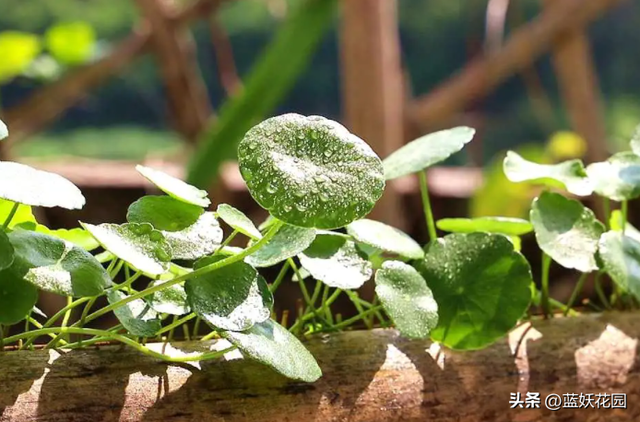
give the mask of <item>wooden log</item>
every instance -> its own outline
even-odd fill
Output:
[[[315,338],[306,343],[323,368],[324,376],[312,385],[287,380],[265,367],[240,359],[203,363],[200,369],[186,365],[168,365],[118,347],[60,353],[54,351],[6,352],[0,356],[0,421],[330,421],[566,421],[570,420],[601,421],[635,421],[640,419],[640,374],[637,345],[640,334],[640,315],[635,313],[584,316],[535,322],[531,329],[518,328],[509,337],[484,350],[464,353],[441,350],[429,342],[401,339],[394,330],[356,331]],[[554,411],[544,408],[548,394],[575,394],[594,399],[586,402],[595,406],[596,394],[626,394],[626,408],[564,408]],[[519,393],[524,401],[527,392],[540,392],[540,408],[510,408],[511,393]]]

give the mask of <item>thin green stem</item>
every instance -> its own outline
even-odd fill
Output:
[[[365,311],[362,313],[353,317],[343,321],[337,324],[332,327],[334,329],[342,329],[347,327],[359,321],[364,319],[368,316],[373,314],[383,308],[382,306],[378,306]]]
[[[589,273],[582,273],[579,278],[572,293],[564,311],[564,316],[568,315],[569,311],[573,306],[578,296],[581,292],[583,288],[585,282]]]
[[[279,273],[274,281],[270,286],[269,289],[272,294],[276,291],[283,280],[290,266],[290,263],[288,259],[283,265]]]
[[[609,231],[611,228],[610,222],[611,216],[611,209],[610,202],[609,198],[603,197],[602,200],[605,222],[605,226]]]
[[[5,220],[2,227],[3,230],[6,230],[13,219],[18,209],[20,204],[15,202],[9,214]]]
[[[437,236],[436,228],[430,201],[428,189],[427,176],[425,171],[421,171],[417,174],[419,175],[420,188],[423,206],[424,213],[428,230],[430,241],[436,240]]]
[[[196,318],[193,329],[192,336],[196,340],[199,334],[200,325],[202,320],[199,316],[196,316]]]
[[[549,271],[551,263],[551,258],[547,254],[543,252],[542,255],[542,263],[541,286],[541,305],[543,313],[545,318],[551,317],[551,313],[549,303]]]
[[[596,293],[602,304],[606,309],[611,309],[611,305],[608,300],[602,288],[601,282],[602,272],[599,272],[596,276],[594,285]]]
[[[45,349],[51,348],[55,348],[61,339],[64,334],[60,333],[45,346]],[[69,308],[65,313],[62,320],[61,327],[67,327],[73,308]],[[67,298],[67,307],[73,302],[73,297],[69,296]]]
[[[216,255],[223,250],[224,250],[225,247],[229,245],[229,244],[236,236],[239,232],[236,230],[234,230],[224,241],[218,248],[216,251],[213,255],[215,256]]]
[[[356,308],[360,316],[366,312],[360,302],[360,299],[357,293],[352,291],[345,291],[347,295],[352,302]],[[368,318],[363,318],[364,321],[366,326],[368,330],[372,329],[372,325]]]
[[[42,327],[45,329],[50,327],[59,319],[65,315],[68,310],[80,305],[88,301],[92,298],[86,297],[77,299],[77,300],[66,306],[60,310],[50,318],[45,323]],[[32,344],[35,341],[36,337],[30,337],[25,343],[23,347],[25,348]]]
[[[623,200],[621,204],[622,224],[622,232],[624,235],[626,228],[627,223],[628,221],[628,202],[627,200]]]

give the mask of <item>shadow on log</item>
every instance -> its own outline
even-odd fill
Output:
[[[640,334],[640,313],[596,315],[541,321],[518,328],[508,338],[485,350],[465,353],[446,351],[429,342],[401,339],[394,330],[383,330],[341,333],[308,341],[308,345],[320,363],[325,376],[312,385],[288,380],[255,363],[238,359],[195,365],[167,365],[117,346],[73,352],[40,351],[34,352],[8,352],[0,355],[0,421],[397,421],[549,421],[572,420],[599,421],[640,421],[640,373],[638,366],[637,338]],[[545,398],[551,394],[575,394],[576,403],[590,408],[568,408],[572,400],[565,401],[565,407],[555,411],[545,408]],[[540,408],[510,408],[511,393],[520,393],[523,401],[527,392],[540,392]],[[597,394],[626,393],[626,408],[612,408],[612,402],[596,401]]]

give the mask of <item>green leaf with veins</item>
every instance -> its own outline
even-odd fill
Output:
[[[193,225],[183,230],[176,232],[162,231],[172,251],[172,259],[182,259],[191,260],[200,258],[213,253],[219,248],[223,237],[223,232],[213,212],[205,212]]]
[[[255,267],[267,267],[275,265],[287,259],[297,255],[309,247],[316,237],[316,231],[313,229],[298,227],[285,224],[268,243],[245,259],[246,262]]]
[[[413,259],[419,259],[423,257],[424,253],[420,245],[405,233],[393,227],[377,221],[365,219],[361,219],[350,223],[347,227],[347,233],[359,242],[379,249],[405,257]]]
[[[91,254],[69,242],[44,234],[31,231],[18,229],[7,234],[14,249],[15,258],[11,271],[43,290],[66,296],[83,297],[97,296],[112,285],[112,281],[103,267]]]
[[[191,311],[187,301],[187,296],[184,288],[180,285],[174,285],[157,292],[150,296],[149,303],[152,309],[158,313],[161,313],[173,315],[182,315],[190,313]],[[149,286],[150,287],[162,284],[166,282],[166,280],[158,280],[151,283]]]
[[[430,243],[427,248],[424,260],[417,267],[432,291],[438,305],[439,320],[437,326],[431,332],[431,339],[453,349],[470,350],[486,347],[508,333],[525,313],[530,303],[532,278],[529,264],[521,254],[514,251],[513,246],[505,236],[497,234],[477,233],[468,234],[451,234]]]
[[[400,261],[386,261],[380,270],[376,272],[375,280],[376,286],[375,290],[385,310],[393,320],[396,327],[403,336],[410,338],[428,338],[429,332],[438,324],[438,306],[426,282],[414,268]]]
[[[599,256],[603,264],[603,268],[611,278],[622,290],[630,293],[638,299],[640,299],[640,267],[637,262],[640,262],[640,242],[617,231],[608,231],[601,236],[599,243]]]
[[[81,209],[85,203],[85,199],[80,191],[73,183],[59,175],[35,169],[26,165],[12,162],[0,161],[0,180],[10,180],[11,182],[0,185],[0,198],[27,205],[46,207],[60,207],[68,209]]]
[[[255,240],[262,238],[262,234],[255,226],[251,220],[243,213],[239,210],[227,204],[219,204],[217,210],[218,217],[235,230]]]
[[[383,161],[385,176],[386,180],[392,180],[407,175],[419,172],[445,160],[455,153],[459,152],[466,144],[472,140],[475,133],[474,129],[462,126],[425,135],[405,145],[394,152]]]
[[[202,207],[183,202],[169,196],[144,196],[129,206],[127,217],[127,221],[131,223],[148,223],[158,230],[173,232],[183,230],[195,224],[204,211]]]
[[[463,233],[482,232],[495,233],[513,236],[520,236],[528,233],[533,230],[532,224],[528,221],[523,219],[507,217],[479,217],[477,218],[447,218],[439,220],[436,224],[439,229],[448,232]]]
[[[264,364],[269,366],[286,377],[307,382],[314,382],[322,376],[322,372],[313,356],[295,336],[273,320],[269,319],[263,322],[255,325],[250,329],[244,332],[225,332],[221,334],[240,349],[243,354]]]
[[[633,199],[640,196],[640,156],[630,152],[624,152],[615,154],[605,161],[591,164],[587,167],[587,173],[593,182],[595,192],[600,195],[615,201],[620,201]]]
[[[158,275],[165,273],[169,267],[169,262],[172,257],[172,249],[161,232],[156,230],[149,224],[126,223],[121,225],[109,224],[94,225],[80,222],[82,226],[93,235],[103,248],[145,274]]]
[[[32,284],[24,280],[9,270],[0,271],[0,324],[10,325],[15,324],[23,320],[36,304],[38,297],[38,293],[36,287]]]
[[[273,299],[265,281],[252,266],[240,261],[221,268],[215,271],[187,280],[185,284],[185,289],[190,306],[201,318],[213,326],[221,329],[235,331],[243,331],[251,328],[254,324],[262,322],[270,317],[270,307],[273,303]],[[203,258],[197,262],[195,268],[201,268],[214,262],[218,261],[219,257]]]
[[[153,337],[162,327],[161,321],[156,311],[153,310],[148,303],[141,299],[137,299],[117,308],[113,311],[119,321],[130,334],[141,337]],[[109,303],[114,304],[124,299],[128,296],[120,291],[108,291],[107,298]]]
[[[575,269],[584,272],[590,272],[598,268],[595,257],[598,247],[598,242],[604,230],[604,226],[598,221],[591,210],[583,206],[580,202],[566,198],[560,194],[544,192],[532,202],[530,219],[534,227],[537,242],[541,249],[555,261],[566,268]]]
[[[506,176],[511,182],[522,182],[526,181],[551,187],[562,188],[575,195],[582,196],[588,196],[593,192],[594,187],[581,160],[575,159],[552,165],[534,163],[523,158],[517,153],[512,151],[508,151],[503,163],[503,169]]]
[[[339,235],[325,234],[319,234],[307,249],[299,255],[301,265],[316,279],[331,287],[343,289],[356,289],[362,286],[373,274],[372,265],[356,247],[355,243]]]
[[[14,261],[14,249],[6,233],[0,229],[0,271],[10,267]]]
[[[276,218],[293,225],[329,229],[341,227],[368,214],[381,196],[385,185],[381,161],[369,146],[338,123],[318,116],[307,117],[296,114],[287,114],[269,119],[252,128],[240,143],[238,150],[240,170],[253,198]]]
[[[211,204],[206,191],[197,188],[181,180],[167,174],[163,172],[139,165],[136,168],[136,170],[159,189],[174,198],[184,202],[206,208]]]

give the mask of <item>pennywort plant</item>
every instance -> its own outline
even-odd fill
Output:
[[[14,163],[0,161],[0,349],[31,348],[36,340],[47,339],[46,348],[76,349],[102,342],[119,342],[164,361],[198,361],[218,358],[235,349],[291,378],[311,382],[321,377],[321,369],[299,338],[309,334],[333,332],[357,326],[369,328],[395,326],[406,338],[430,338],[450,348],[465,350],[484,348],[503,336],[523,318],[532,301],[550,314],[552,308],[569,311],[585,279],[581,277],[571,303],[566,305],[548,298],[548,269],[552,261],[584,273],[608,273],[618,286],[617,300],[640,293],[640,276],[633,269],[640,252],[639,233],[626,223],[626,206],[611,214],[607,229],[579,202],[550,191],[559,187],[575,195],[586,195],[593,191],[624,204],[640,193],[640,158],[629,152],[585,168],[578,160],[547,167],[527,162],[512,152],[505,161],[505,172],[512,181],[541,183],[547,188],[532,204],[531,221],[498,217],[435,220],[430,205],[426,170],[461,150],[475,136],[472,128],[460,127],[433,133],[411,142],[382,161],[367,144],[338,123],[321,117],[286,114],[262,122],[248,132],[238,147],[239,168],[253,198],[271,215],[257,226],[243,212],[227,204],[217,204],[214,211],[206,192],[159,171],[138,165],[137,171],[165,194],[144,196],[129,206],[125,224],[91,224],[83,222],[74,230],[52,230],[35,221],[31,206],[79,208],[85,204],[81,192],[65,178]],[[423,246],[393,226],[365,218],[383,193],[386,181],[411,174],[418,175],[430,242]],[[544,269],[539,292],[533,281],[529,264],[519,251],[520,237],[533,231],[542,250]],[[297,315],[274,312],[274,294],[283,283],[297,283],[302,295]],[[169,342],[177,337],[200,341],[211,349],[201,353],[170,354],[150,343]],[[68,304],[52,316],[45,315],[35,306],[40,290],[66,296]],[[358,314],[345,319],[335,311],[335,301],[342,296],[351,301]],[[107,329],[94,328],[93,322],[104,315],[113,315],[118,323]],[[369,302],[357,292],[367,282],[375,283],[375,297]],[[260,273],[267,267],[277,268],[277,276],[269,281]],[[20,323],[26,326],[9,334],[8,327]],[[453,233],[439,238],[436,228]],[[246,247],[230,246],[242,238]],[[220,220],[232,230],[224,234]],[[7,135],[2,123],[0,137]]]

